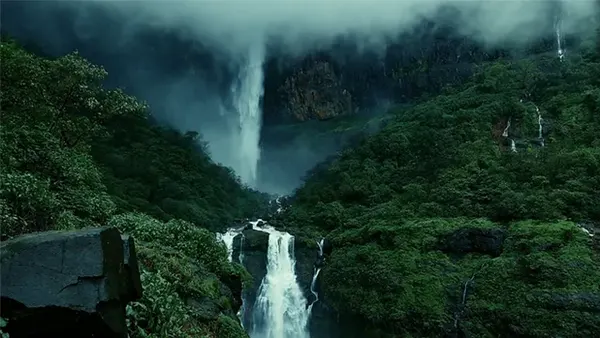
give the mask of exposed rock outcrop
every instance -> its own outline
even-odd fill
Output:
[[[8,319],[7,333],[15,337],[60,337],[65,336],[92,337],[126,337],[125,304],[141,297],[142,289],[134,243],[131,237],[121,235],[116,228],[104,227],[64,232],[56,231],[31,234],[14,238],[1,244],[1,296],[2,316]]]
[[[315,299],[314,295],[311,293],[310,288],[314,272],[314,265],[317,258],[318,249],[316,245],[312,246],[308,246],[304,243],[296,239],[295,244],[295,252],[294,252],[296,261],[295,268],[296,277],[304,295],[308,302],[308,304],[312,303]]]
[[[330,63],[322,61],[316,61],[308,67],[299,69],[292,75],[286,79],[285,83],[279,88],[279,92],[286,107],[287,113],[292,116],[292,120],[300,121],[315,120],[324,120],[352,113],[352,99],[349,91],[343,88],[339,79]]]
[[[268,233],[251,229],[247,229],[233,239],[233,253],[232,257],[234,262],[242,261],[244,266],[253,278],[251,287],[243,289],[243,296],[245,300],[245,309],[244,313],[248,314],[252,314],[252,307],[256,299],[257,293],[263,279],[267,272],[267,257],[269,238]],[[251,328],[252,324],[252,318],[245,316],[242,320],[245,328]],[[243,255],[240,261],[241,254]]]

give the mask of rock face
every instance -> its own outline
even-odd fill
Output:
[[[233,245],[233,253],[232,258],[234,262],[241,262],[253,278],[253,282],[252,287],[243,289],[243,294],[245,310],[244,313],[248,314],[252,314],[252,307],[256,299],[257,293],[263,279],[267,272],[267,257],[269,238],[269,234],[267,233],[251,229],[246,229],[239,235],[234,238]],[[251,329],[252,323],[252,318],[248,316],[242,319],[245,328]]]
[[[298,282],[308,303],[311,304],[315,299],[314,295],[311,293],[310,288],[314,272],[314,267],[318,254],[318,249],[316,245],[313,247],[305,245],[296,239],[294,247],[296,263],[295,266],[295,271]]]
[[[340,80],[334,71],[330,63],[326,62],[318,61],[307,67],[298,70],[293,75],[286,79],[285,83],[279,88],[279,92],[286,107],[287,113],[296,121],[319,120],[324,120],[352,113],[352,99],[350,93],[342,87]]]
[[[133,240],[127,236],[122,237],[116,228],[103,227],[65,232],[54,231],[25,235],[12,239],[1,244],[1,296],[2,316],[8,319],[7,331],[11,336],[24,337],[76,336],[81,337],[126,337],[125,306],[127,302],[140,298],[142,294],[142,288]]]

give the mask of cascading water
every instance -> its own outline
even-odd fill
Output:
[[[260,149],[259,144],[262,114],[261,111],[260,102],[263,95],[263,66],[265,55],[265,47],[261,44],[257,44],[250,47],[247,57],[240,72],[238,82],[232,89],[234,100],[233,104],[239,116],[239,138],[237,142],[235,151],[239,153],[239,162],[237,166],[236,171],[240,176],[243,182],[253,187],[256,185],[258,160],[260,159]]]
[[[242,248],[243,246],[244,236],[242,232],[244,228],[230,228],[224,233],[217,233],[216,237],[218,241],[222,241],[225,245],[227,249],[228,259],[231,263],[233,260],[233,248],[234,238],[240,235],[241,237],[240,245],[239,262],[241,264],[243,264],[243,252]],[[240,320],[240,323],[243,327],[243,322],[241,321],[242,315],[244,311],[244,303],[245,301],[242,295],[242,305],[239,311],[238,311],[237,315]]]
[[[308,310],[309,316],[312,312],[312,309],[314,304],[319,301],[319,295],[316,289],[316,285],[319,273],[320,273],[321,269],[322,268],[315,268],[313,275],[312,282],[311,280],[310,290],[313,295],[314,295],[315,299],[310,305],[309,304]]]
[[[309,338],[307,327],[310,309],[307,308],[307,302],[296,279],[294,251],[294,237],[288,233],[277,230],[259,220],[250,223],[254,230],[265,232],[269,234],[269,239],[267,257],[267,274],[263,279],[253,308],[252,319],[253,323],[252,329],[249,333],[252,338]],[[225,243],[227,247],[230,261],[232,260],[233,240],[236,236],[241,235],[244,228],[230,229],[225,234],[217,234],[217,238]],[[243,250],[240,250],[240,263],[243,263]],[[240,311],[246,310],[243,304]]]
[[[254,322],[254,331],[249,333],[252,338],[309,338],[307,330],[308,314],[306,300],[296,279],[295,270],[294,247],[294,237],[288,233],[279,231],[267,225],[257,227],[257,222],[252,224],[255,230],[269,233],[268,260],[267,273],[261,284],[255,304],[253,316]]]
[[[509,131],[511,124],[511,118],[509,118],[507,122],[507,124],[502,134],[503,137],[508,138],[509,136]],[[516,152],[517,152],[516,145],[514,139],[510,139],[511,145],[511,151]]]
[[[235,229],[231,228],[233,229],[228,229],[227,232],[223,233],[217,233],[216,235],[218,240],[222,241],[226,246],[228,253],[228,260],[231,262],[233,259],[233,242],[235,237],[241,233],[241,229]],[[240,259],[241,261],[241,257],[240,255]]]
[[[308,311],[309,315],[312,313],[312,309],[314,304],[319,301],[319,295],[316,289],[316,285],[320,271],[321,271],[321,267],[324,263],[324,243],[325,239],[323,237],[317,244],[319,249],[318,253],[317,262],[314,269],[313,276],[310,287],[310,292],[314,295],[315,299],[308,307]]]
[[[555,32],[557,44],[557,57],[558,55],[560,61],[563,61],[565,55],[565,51],[562,47],[561,25],[561,20],[557,17],[555,24]]]
[[[540,109],[536,106],[538,105],[534,105],[538,116],[538,138],[540,142],[541,147],[544,147],[545,143],[544,144],[543,132],[543,128],[542,121],[543,121]]]

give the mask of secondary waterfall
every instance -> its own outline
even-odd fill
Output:
[[[511,124],[511,118],[509,118],[507,122],[507,124],[502,134],[503,137],[508,138],[509,136],[509,132]],[[511,151],[513,152],[517,152],[516,145],[514,139],[510,139],[511,147]]]
[[[261,43],[250,47],[242,68],[239,74],[238,83],[236,83],[232,89],[234,107],[237,111],[239,118],[239,137],[237,140],[234,151],[239,154],[238,164],[235,169],[240,176],[243,182],[253,187],[256,185],[257,171],[258,162],[260,158],[260,149],[259,144],[262,112],[261,111],[260,102],[263,95],[263,66],[265,55],[265,48]]]
[[[230,229],[225,233],[224,234],[218,233],[216,235],[218,240],[223,241],[226,246],[228,253],[228,259],[231,263],[232,259],[233,251],[233,242],[235,237],[241,233],[241,229]],[[240,255],[240,259],[241,261],[241,257]]]
[[[269,234],[267,258],[267,272],[260,285],[254,305],[252,314],[253,328],[249,333],[252,338],[309,338],[307,327],[310,310],[307,306],[307,302],[296,279],[294,249],[294,237],[289,233],[280,231],[262,222],[262,219],[250,223],[254,230],[265,232]],[[217,238],[223,241],[227,245],[230,261],[233,249],[233,239],[242,232],[244,228],[230,229],[225,234],[217,234]],[[240,250],[240,261],[244,251]],[[246,308],[242,306],[242,311]]]
[[[544,147],[545,145],[544,139],[543,136],[543,127],[542,123],[543,119],[541,113],[541,112],[538,106],[534,104],[535,109],[536,109],[538,125],[538,139],[540,142],[541,147]]]

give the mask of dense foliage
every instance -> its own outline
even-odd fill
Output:
[[[240,282],[245,273],[242,268],[228,264],[224,245],[216,243],[214,234],[203,228],[225,227],[237,217],[249,216],[261,206],[266,197],[242,186],[231,170],[217,165],[210,160],[205,147],[194,133],[182,134],[153,123],[144,105],[120,90],[106,90],[101,85],[107,73],[74,53],[55,59],[40,58],[27,52],[14,43],[3,41],[0,47],[2,63],[1,71],[0,160],[0,218],[3,239],[28,232],[58,229],[74,229],[87,226],[113,225],[128,233],[134,234],[140,251],[145,297],[129,311],[133,337],[198,336],[213,336],[222,330],[232,337],[246,336],[235,320],[235,307],[228,283]],[[213,311],[204,311],[208,305]]]
[[[437,337],[450,333],[476,337],[589,337],[600,333],[600,284],[598,243],[579,228],[582,224],[593,229],[600,218],[600,56],[591,44],[561,61],[554,55],[540,55],[518,60],[501,60],[481,66],[469,82],[459,87],[446,88],[443,94],[406,109],[399,110],[381,131],[362,140],[358,146],[343,151],[337,159],[312,171],[280,221],[296,231],[298,237],[326,235],[332,242],[334,249],[322,274],[325,299],[342,315],[363,319],[372,336]],[[502,243],[501,253],[480,252],[463,243],[474,240],[480,246],[491,238]],[[448,239],[453,233],[464,234],[472,229],[484,229],[482,237],[462,236],[463,242],[453,243]],[[506,235],[497,238],[490,234],[498,231]],[[453,247],[448,253],[441,248]]]

